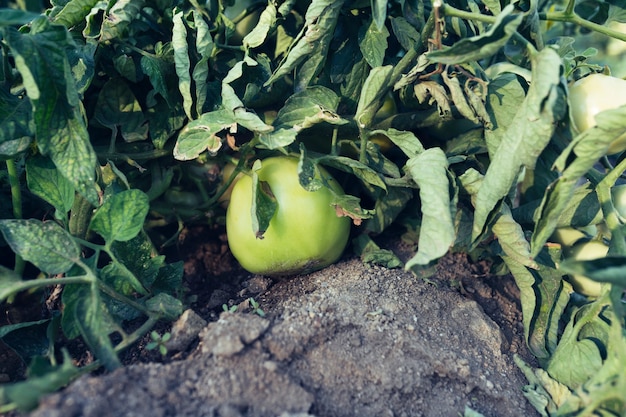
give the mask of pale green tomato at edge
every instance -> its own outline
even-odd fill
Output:
[[[607,255],[609,247],[605,244],[596,240],[592,240],[590,241],[578,243],[567,250],[567,256],[581,261],[599,259],[604,257]],[[598,297],[602,291],[602,283],[592,280],[585,276],[576,274],[569,277],[575,291],[586,296],[593,297]]]
[[[348,241],[351,224],[350,218],[337,216],[335,209],[331,204],[333,200],[333,193],[325,187],[313,192],[305,190],[299,183],[297,168],[298,159],[289,157],[274,157],[263,160],[261,168],[257,173],[260,181],[266,181],[275,197],[278,206],[262,239],[256,238],[252,225],[252,178],[247,175],[242,176],[233,188],[227,212],[226,227],[229,246],[234,256],[245,269],[253,273],[267,275],[288,275],[306,273],[326,267],[339,259]],[[343,191],[339,185],[324,168],[319,167],[320,173],[330,185],[335,193],[342,195]]]
[[[596,125],[595,116],[599,113],[603,111],[617,108],[626,104],[626,81],[618,78],[601,74],[593,74],[576,81],[569,89],[570,118],[577,132],[581,133],[590,128]],[[614,154],[626,150],[626,133],[613,142],[609,147],[608,154]]]

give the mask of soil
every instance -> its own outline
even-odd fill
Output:
[[[127,366],[109,373],[82,377],[60,392],[46,397],[29,417],[212,416],[230,417],[295,416],[341,417],[346,416],[460,416],[470,409],[487,416],[538,416],[523,395],[526,380],[513,361],[514,354],[533,364],[524,341],[518,290],[510,276],[492,276],[487,265],[472,263],[464,254],[449,254],[438,264],[435,274],[425,281],[404,270],[368,265],[349,255],[338,263],[316,273],[279,280],[249,274],[239,269],[222,242],[203,242],[189,236],[180,249],[187,253],[185,266],[190,308],[180,323],[174,324],[168,355],[164,358],[140,345],[123,358]],[[411,253],[399,243],[394,249],[406,259]],[[235,312],[223,311],[222,304],[238,307]],[[164,326],[159,332],[171,330]]]

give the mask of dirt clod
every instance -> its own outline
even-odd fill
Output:
[[[72,415],[108,417],[144,415],[165,416],[240,416],[244,417],[309,416],[327,417],[366,416],[459,416],[468,407],[488,417],[537,416],[522,394],[525,379],[512,360],[513,353],[525,355],[523,338],[516,326],[505,328],[520,311],[514,300],[506,297],[490,298],[501,305],[491,317],[474,299],[461,293],[486,297],[464,259],[451,259],[445,264],[448,269],[457,262],[456,279],[465,287],[463,292],[446,282],[451,271],[447,269],[433,278],[435,285],[416,278],[408,272],[364,265],[358,260],[348,260],[309,275],[273,283],[255,297],[266,317],[244,312],[225,312],[202,330],[197,348],[186,358],[165,364],[135,364],[100,377],[82,377],[63,392],[48,397],[30,417],[51,417]]]

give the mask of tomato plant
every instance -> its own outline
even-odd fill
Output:
[[[567,256],[580,261],[593,260],[603,258],[607,255],[609,247],[602,242],[595,240],[590,240],[592,241],[581,242],[575,244],[566,250]],[[581,294],[592,297],[599,297],[602,291],[602,283],[593,280],[581,274],[571,274],[570,279],[574,289]]]
[[[241,222],[229,227],[230,246],[245,267],[264,273],[303,271],[335,261],[349,238],[355,257],[387,267],[403,267],[424,278],[449,251],[466,252],[473,259],[487,259],[497,271],[511,274],[520,288],[525,338],[543,373],[522,364],[529,381],[528,393],[541,414],[624,415],[626,382],[621,366],[626,361],[622,294],[626,284],[626,244],[619,192],[626,166],[622,156],[626,118],[620,53],[614,42],[623,42],[624,5],[617,1],[598,0],[523,2],[511,0],[441,1],[231,1],[87,2],[80,0],[44,3],[11,1],[0,12],[0,224],[2,257],[0,264],[0,303],[11,304],[18,294],[44,294],[50,287],[60,288],[61,300],[52,307],[42,305],[42,319],[1,327],[0,334],[27,333],[42,344],[22,352],[25,362],[35,350],[50,370],[18,385],[8,384],[0,399],[8,407],[33,408],[38,399],[23,394],[35,386],[43,395],[93,367],[74,368],[69,357],[62,366],[54,354],[68,340],[80,339],[97,358],[93,366],[119,367],[119,351],[149,333],[158,320],[175,319],[185,298],[181,262],[166,263],[164,253],[187,227],[202,225],[218,231],[226,218],[241,210]],[[560,246],[549,243],[560,231],[593,228],[608,242],[610,256],[589,261],[565,259]],[[577,273],[606,284],[607,292],[582,302],[571,294],[566,278]],[[279,216],[293,199],[280,197],[283,188],[303,197],[325,196],[313,214]],[[381,236],[398,232],[417,249],[406,262],[379,245]],[[297,170],[273,180],[263,176],[273,157],[291,155]],[[259,159],[263,162],[236,182],[227,214],[224,208],[233,176],[225,171],[238,158],[237,172]],[[279,266],[246,258],[265,249],[264,244],[295,263]],[[593,337],[594,351],[585,350],[591,337],[583,325],[599,320],[612,326],[605,339]],[[338,176],[346,193],[319,184],[326,175],[323,166]],[[331,233],[319,235],[318,212],[324,221],[338,224]],[[569,368],[594,370],[572,379]],[[294,238],[288,229],[301,230]]]
[[[254,171],[255,183],[250,175],[242,176],[233,188],[226,218],[226,227],[230,249],[235,257],[246,270],[255,273],[269,275],[290,275],[310,272],[332,264],[340,257],[347,243],[350,232],[350,218],[339,216],[333,204],[336,200],[336,195],[343,195],[343,190],[334,178],[322,167],[316,167],[315,180],[322,183],[314,190],[307,190],[300,183],[298,169],[298,159],[290,157],[273,157],[261,161],[261,167]],[[265,231],[255,230],[252,213],[254,205],[260,203],[254,196],[266,192],[275,202],[275,209]]]

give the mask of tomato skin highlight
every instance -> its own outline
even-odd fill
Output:
[[[312,192],[306,190],[300,185],[297,171],[298,159],[280,156],[263,160],[261,168],[257,173],[259,180],[268,183],[275,198],[278,206],[262,239],[256,238],[252,226],[252,178],[247,175],[242,176],[233,188],[226,218],[226,228],[230,250],[242,267],[252,273],[273,276],[304,274],[323,268],[337,261],[342,254],[347,244],[350,232],[351,222],[348,217],[338,217],[332,204],[333,196],[331,191],[324,187]],[[336,194],[343,194],[343,191],[335,179],[322,167],[318,167],[321,175],[327,180]]]
[[[615,77],[601,74],[591,74],[575,82],[569,89],[570,119],[576,131],[581,133],[596,125],[595,116],[599,113],[603,111],[617,108],[626,104],[626,81]],[[607,153],[612,154],[619,153],[626,150],[626,133],[612,142]]]
[[[592,240],[590,241],[578,243],[567,250],[567,256],[579,260],[591,260],[603,258],[607,255],[609,247],[605,244],[596,240]],[[575,274],[570,276],[570,281],[575,291],[589,297],[599,297],[602,291],[602,283],[593,280],[583,275]]]

